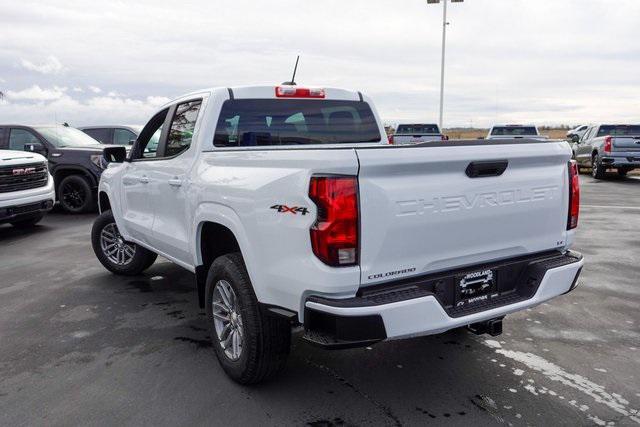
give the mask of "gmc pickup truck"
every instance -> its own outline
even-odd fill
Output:
[[[541,142],[532,140],[468,141],[440,141],[404,146],[388,145],[381,122],[369,98],[355,91],[282,85],[209,89],[188,94],[166,105],[145,126],[127,157],[124,146],[104,148],[105,161],[109,161],[99,184],[100,215],[92,228],[92,243],[97,258],[111,272],[123,275],[139,275],[160,255],[194,273],[200,305],[205,308],[216,355],[225,372],[240,384],[256,383],[281,371],[289,354],[292,326],[303,325],[304,339],[327,349],[367,346],[380,341],[439,333],[468,325],[476,333],[500,334],[504,316],[536,305],[574,289],[584,260],[580,254],[569,250],[578,221],[579,189],[577,170],[566,142]],[[158,148],[149,152],[146,144],[159,132]]]
[[[23,151],[7,150],[0,150],[0,224],[7,223],[19,228],[28,228],[33,226],[41,220],[47,212],[53,208],[55,201],[55,195],[53,179],[49,172],[46,158],[36,153],[31,153]],[[0,140],[3,135],[0,128]]]
[[[395,133],[389,140],[391,144],[399,145],[414,144],[433,141],[444,140],[444,136],[441,132],[437,124],[399,124]]]
[[[486,138],[490,140],[495,139],[519,139],[523,138],[530,139],[541,140],[545,141],[549,138],[540,134],[536,126],[532,125],[509,124],[507,125],[495,125],[490,129]]]
[[[626,176],[629,171],[640,167],[640,125],[619,125],[598,124],[589,127],[587,131],[575,145],[575,157],[579,167],[591,167],[593,179],[604,179],[607,169],[615,169],[620,176]]]

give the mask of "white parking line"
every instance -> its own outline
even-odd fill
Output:
[[[600,205],[591,205],[581,204],[580,207],[591,208],[598,208],[619,209],[623,209],[640,210],[640,206],[620,206]]]

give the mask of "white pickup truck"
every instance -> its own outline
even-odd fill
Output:
[[[41,220],[45,214],[53,208],[55,201],[54,181],[49,172],[47,160],[44,156],[31,152],[11,150],[0,150],[0,224],[9,223],[15,227],[26,228],[33,226]],[[2,140],[2,132],[0,132],[0,143]]]
[[[388,141],[392,144],[397,145],[414,144],[426,142],[444,140],[444,136],[441,132],[437,124],[399,124],[396,130],[395,135],[394,133]]]
[[[363,347],[379,341],[433,334],[468,325],[477,333],[500,334],[503,316],[538,304],[573,290],[584,261],[580,254],[569,250],[578,220],[579,188],[577,171],[566,142],[513,141],[441,141],[405,146],[388,145],[381,122],[369,99],[357,91],[283,86],[214,88],[188,94],[166,105],[145,126],[127,158],[124,147],[106,147],[103,154],[110,163],[99,181],[100,216],[93,225],[92,242],[97,258],[112,273],[127,275],[140,274],[160,255],[195,273],[200,305],[206,308],[215,353],[227,374],[240,383],[256,383],[281,371],[289,351],[292,326],[304,325],[304,339],[325,348]],[[146,149],[153,135],[160,135],[157,149]]]
[[[547,141],[548,137],[540,134],[536,126],[532,125],[510,124],[505,125],[495,125],[490,129],[486,138],[490,140],[497,139],[530,139]]]

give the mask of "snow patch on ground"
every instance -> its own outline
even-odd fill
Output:
[[[634,422],[640,425],[640,417],[636,416],[638,411],[626,406],[630,403],[619,394],[607,392],[604,386],[595,383],[585,377],[565,371],[563,368],[539,356],[532,353],[518,351],[508,350],[502,347],[497,341],[491,340],[485,340],[484,344],[493,349],[497,353],[517,362],[522,363],[530,369],[539,372],[550,380],[559,382],[564,385],[579,391],[592,398],[595,402],[603,404]],[[535,387],[526,384],[525,389],[535,394],[539,392]],[[585,411],[589,408],[585,405],[577,405],[578,408]]]

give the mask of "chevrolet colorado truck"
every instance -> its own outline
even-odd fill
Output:
[[[442,140],[446,139],[440,130],[437,124],[399,124],[395,133],[390,139],[389,142],[396,145],[414,144],[419,143]]]
[[[590,127],[575,146],[575,157],[579,167],[591,167],[593,179],[604,179],[607,169],[615,169],[620,176],[626,176],[628,172],[640,167],[640,125],[626,124],[613,125],[609,124],[598,124]]]
[[[469,325],[477,333],[500,334],[503,317],[573,290],[584,261],[581,255],[570,250],[579,212],[579,182],[568,144],[530,140],[468,141],[439,141],[403,146],[388,145],[382,124],[369,98],[356,91],[283,85],[208,89],[188,94],[164,106],[145,126],[128,156],[124,147],[104,148],[105,161],[109,162],[99,182],[99,215],[90,234],[97,259],[111,272],[123,275],[141,274],[160,255],[194,273],[200,305],[205,308],[216,355],[225,372],[240,384],[255,383],[280,372],[289,353],[292,326],[303,325],[305,339],[321,347],[332,349],[371,345],[376,342],[438,333]],[[159,145],[151,152],[146,145],[159,133]]]
[[[15,227],[24,228],[31,227],[40,221],[46,213],[54,207],[55,197],[53,179],[49,173],[46,158],[38,154],[11,150],[2,150],[0,154],[0,224],[10,223]]]
[[[523,138],[547,141],[548,137],[540,134],[536,126],[532,125],[510,124],[506,125],[494,125],[489,131],[486,139],[490,140],[495,139],[519,139]]]

